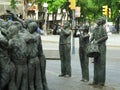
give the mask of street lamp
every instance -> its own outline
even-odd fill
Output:
[[[43,4],[45,15],[45,19],[44,17],[45,21],[44,26],[45,35],[47,35],[47,10],[48,4],[46,2]]]

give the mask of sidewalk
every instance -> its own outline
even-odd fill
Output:
[[[71,65],[72,69],[72,77],[70,78],[58,77],[58,76],[60,73],[60,61],[58,60],[47,60],[46,74],[47,78],[48,86],[50,90],[120,90],[120,83],[119,81],[115,82],[117,80],[119,80],[119,74],[116,74],[117,71],[112,71],[116,69],[115,65],[113,68],[113,70],[111,70],[110,67],[109,68],[107,64],[107,68],[106,73],[107,71],[106,77],[106,79],[107,77],[106,82],[104,87],[98,86],[92,86],[87,84],[92,83],[93,79],[93,68],[94,68],[92,63],[90,61],[89,66],[90,66],[89,71],[90,81],[88,82],[84,82],[80,81],[82,77],[81,72],[80,62],[79,59],[73,59],[75,56],[72,55]],[[115,73],[116,75],[116,77],[113,76],[112,78],[112,76],[113,74],[111,73]],[[115,78],[115,80],[111,79],[114,78]]]

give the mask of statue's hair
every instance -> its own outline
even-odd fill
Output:
[[[32,22],[35,22],[35,20],[31,18],[27,19],[26,18],[25,23],[28,28],[28,24]]]
[[[17,26],[18,29],[21,30],[22,30],[23,26],[22,25],[19,21],[15,21],[11,24]]]
[[[13,25],[9,27],[8,30],[10,32],[16,34],[17,34],[19,30],[16,25]],[[11,31],[12,31],[13,32],[11,32]]]
[[[62,25],[66,28],[69,28],[70,27],[70,23],[67,21],[63,23],[65,25]]]
[[[99,17],[98,20],[101,20],[101,24],[105,24],[106,22],[106,18],[104,17]]]
[[[83,29],[89,29],[89,26],[85,24],[83,25]]]
[[[28,24],[28,29],[30,29],[35,32],[36,31],[37,31],[38,24],[36,22],[32,22]]]

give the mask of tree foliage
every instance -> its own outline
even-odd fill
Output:
[[[104,6],[104,5],[108,5],[109,8],[111,8],[111,15],[112,17],[111,17],[111,20],[114,20],[116,18],[117,14],[120,12],[118,11],[120,9],[120,0],[91,0],[92,6],[90,6],[90,8],[93,7],[95,9],[96,8],[97,13],[95,13],[97,16],[102,15],[102,6]],[[94,6],[96,6],[95,8]],[[89,0],[90,1],[90,0]],[[97,8],[96,8],[97,7]],[[95,12],[95,11],[94,11]]]
[[[10,2],[12,3],[10,4],[13,9],[17,9],[16,2],[15,0],[11,0]]]
[[[87,18],[95,20],[97,17],[102,16],[102,6],[104,5],[108,5],[112,12],[112,16],[111,20],[114,20],[118,13],[119,13],[118,11],[120,8],[120,0],[76,0],[76,6],[80,6],[81,8],[81,14],[84,18],[85,19]],[[70,11],[69,4],[69,0],[24,0],[28,3],[29,2],[33,2],[39,5],[39,9],[42,10],[44,9],[42,9],[43,7],[43,3],[46,2],[48,3],[48,12],[54,12],[52,13],[58,12],[56,11],[60,8],[63,9],[67,9],[65,10]],[[16,1],[18,0],[11,0],[11,4],[12,8],[14,8],[15,10],[16,6]]]

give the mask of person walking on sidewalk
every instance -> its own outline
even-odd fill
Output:
[[[64,27],[63,25],[64,29],[62,29],[60,33],[59,46],[59,50],[61,62],[61,74],[58,76],[63,77],[63,76],[66,77],[71,77],[71,58],[70,54],[71,50],[71,35],[70,28],[69,30],[70,24],[68,22],[64,22]]]
[[[93,30],[90,41],[94,43],[98,44],[98,47],[100,55],[96,57],[94,57],[94,79],[92,85],[97,85],[104,86],[106,77],[106,41],[108,38],[106,30],[104,26],[104,25],[106,21],[107,20],[103,17],[99,17],[101,18],[98,18],[97,23],[96,21],[97,25],[96,28]]]
[[[83,27],[81,31],[80,30],[80,34],[77,34],[77,29],[75,30],[74,37],[79,37],[79,56],[81,65],[82,75],[82,80],[80,81],[85,81],[83,82],[89,81],[89,58],[87,56],[86,49],[89,42],[89,33],[88,35],[89,30],[89,26],[87,25],[83,25]]]

